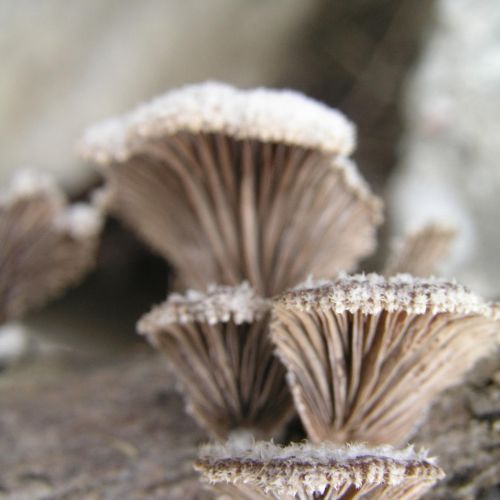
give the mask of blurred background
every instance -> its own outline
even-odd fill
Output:
[[[83,198],[99,181],[98,173],[78,159],[74,149],[85,127],[108,116],[126,112],[138,103],[183,84],[216,78],[242,87],[265,86],[293,88],[341,109],[357,124],[359,144],[355,156],[365,177],[386,203],[387,224],[380,233],[380,255],[365,265],[366,270],[376,266],[392,238],[431,220],[456,225],[459,235],[453,253],[442,271],[492,298],[499,296],[500,268],[498,261],[500,234],[498,221],[500,185],[500,3],[496,0],[271,0],[189,0],[179,1],[157,0],[0,0],[0,183],[5,185],[14,170],[25,165],[52,172],[73,199]],[[81,349],[100,354],[135,345],[134,323],[140,315],[166,296],[169,272],[166,263],[153,255],[114,220],[107,223],[96,271],[77,289],[26,319],[27,326],[59,349]]]

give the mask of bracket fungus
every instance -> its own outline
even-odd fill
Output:
[[[258,500],[263,499],[297,500],[318,499],[326,500],[364,498],[378,499],[389,498],[409,500],[419,498],[444,476],[443,472],[425,452],[418,453],[411,447],[399,451],[389,446],[372,448],[361,445],[351,445],[336,447],[330,443],[315,445],[309,443],[293,444],[281,448],[269,442],[257,442],[251,447],[242,447],[229,442],[225,444],[206,445],[202,450],[194,468],[202,474],[202,480],[223,498]]]
[[[500,328],[498,306],[486,303],[461,285],[434,278],[422,279],[403,274],[389,278],[372,274],[348,276],[343,275],[331,282],[288,291],[275,300],[271,330],[277,353],[288,369],[288,379],[296,407],[309,436],[314,441],[330,440],[336,442],[361,441],[373,444],[399,444],[405,442],[419,424],[435,395],[461,380],[465,372],[480,358],[492,352],[498,342],[498,332]]]
[[[441,262],[449,253],[453,242],[456,236],[456,230],[449,226],[435,223],[424,226],[410,233],[396,243],[389,257],[384,271],[384,275],[389,276],[404,273],[419,277],[426,277],[434,275],[437,267]]]
[[[14,177],[9,187],[0,193],[0,324],[16,319],[32,308],[39,306],[62,291],[66,287],[77,282],[93,265],[102,223],[101,213],[91,205],[80,203],[69,205],[63,194],[48,177],[31,171],[19,171]]]
[[[247,279],[260,295],[271,296],[301,282],[308,274],[333,276],[340,270],[352,268],[375,248],[375,228],[382,220],[380,201],[372,195],[348,157],[354,147],[354,127],[342,114],[296,92],[264,89],[240,90],[221,83],[208,82],[175,90],[140,107],[130,114],[90,128],[82,139],[81,150],[84,157],[104,167],[110,198],[110,209],[136,231],[153,249],[173,263],[184,286],[203,290],[210,282],[234,286]]]
[[[138,322],[138,331],[146,335],[153,345],[168,357],[185,392],[189,411],[201,425],[218,437],[226,437],[233,431],[249,431],[257,435],[272,435],[290,415],[292,403],[285,380],[285,369],[274,355],[268,331],[271,304],[269,300],[259,297],[247,282],[235,287],[221,286],[209,288],[207,293],[191,291],[184,295],[172,294],[166,302],[155,308]]]

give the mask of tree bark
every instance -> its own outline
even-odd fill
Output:
[[[0,498],[9,500],[28,499],[187,499],[211,498],[200,485],[191,465],[199,444],[208,438],[185,413],[183,402],[163,361],[155,354],[140,352],[109,362],[81,359],[32,363],[0,377]],[[430,416],[413,441],[428,448],[447,472],[447,478],[427,496],[432,499],[467,498],[497,498],[500,470],[500,359],[482,363],[467,383],[444,394],[433,407]]]

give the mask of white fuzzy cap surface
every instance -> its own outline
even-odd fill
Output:
[[[410,314],[434,314],[438,313],[475,314],[486,316],[496,320],[500,318],[498,305],[488,303],[461,284],[439,278],[417,278],[407,274],[401,274],[388,278],[372,273],[352,275],[340,274],[335,280],[310,280],[283,294],[276,300],[276,304],[287,309],[308,311],[313,310],[332,310],[340,314],[346,312],[354,313],[359,311],[364,314],[377,314],[384,310],[390,312],[404,311]]]
[[[425,451],[417,452],[411,447],[400,450],[387,446],[373,448],[360,444],[346,445],[341,447],[325,442],[318,445],[307,443],[293,444],[283,447],[275,445],[271,442],[258,442],[249,447],[241,447],[231,442],[225,444],[208,445],[201,449],[200,458],[194,467],[203,474],[203,479],[211,484],[249,485],[275,494],[294,496],[301,492],[306,492],[312,499],[318,493],[323,493],[329,486],[336,490],[349,483],[359,489],[364,485],[398,485],[409,479],[432,483],[444,476],[443,471],[435,465],[433,459],[428,458]]]
[[[64,195],[57,187],[52,178],[47,174],[28,168],[23,168],[15,172],[7,187],[3,188],[0,193],[0,205],[9,206],[19,201],[29,199],[38,196],[43,196],[51,199],[56,204],[62,206],[66,200]]]
[[[24,169],[19,170],[15,173],[8,186],[0,192],[0,206],[9,207],[16,203],[41,197],[54,207],[53,227],[57,230],[67,234],[76,239],[94,238],[98,236],[102,228],[104,220],[102,210],[94,204],[80,203],[68,204],[68,200],[62,191],[58,187],[51,176],[33,169]]]
[[[411,445],[401,449],[397,449],[389,445],[371,447],[362,443],[348,444],[341,446],[327,442],[315,444],[309,442],[293,443],[286,446],[275,445],[272,441],[260,441],[254,442],[249,445],[246,441],[242,442],[238,440],[230,440],[224,443],[214,443],[205,445],[200,448],[199,458],[215,461],[229,459],[248,461],[266,462],[270,460],[285,461],[293,463],[326,464],[334,462],[343,463],[363,457],[382,458],[387,458],[398,461],[411,461],[424,460],[430,463],[435,464],[435,458],[428,456],[428,452],[424,449],[417,451]]]
[[[0,326],[0,364],[10,362],[22,357],[29,350],[29,337],[25,327],[18,323],[8,323]]]
[[[75,203],[67,208],[64,212],[60,214],[56,220],[56,227],[60,230],[68,234],[75,239],[83,239],[95,237],[100,233],[103,225],[103,216],[101,211],[95,207],[91,205],[83,203]]]
[[[176,323],[204,322],[209,324],[224,323],[232,320],[237,324],[258,320],[271,310],[271,301],[258,296],[248,282],[244,282],[236,287],[210,285],[206,293],[190,290],[185,295],[171,294],[166,302],[156,307],[139,321],[138,329],[141,334],[153,334],[161,331],[163,327]]]
[[[333,160],[331,164],[331,168],[344,179],[345,185],[364,201],[370,204],[372,211],[373,221],[378,224],[382,223],[384,219],[383,212],[383,201],[373,194],[370,187],[360,173],[356,164],[352,159],[344,157],[338,157]]]
[[[200,133],[222,133],[237,139],[247,139],[298,146],[315,149],[321,152],[343,156],[350,156],[355,146],[355,129],[353,124],[340,112],[295,91],[260,88],[249,90],[240,90],[226,84],[215,82],[207,82],[199,84],[190,85],[171,91],[140,106],[130,113],[120,117],[110,119],[87,129],[79,148],[84,157],[99,164],[125,161],[140,150],[149,141],[181,132]]]

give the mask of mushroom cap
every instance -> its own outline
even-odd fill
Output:
[[[422,279],[402,274],[388,279],[372,273],[368,275],[340,276],[337,280],[310,282],[283,294],[274,301],[271,331],[278,355],[287,368],[287,378],[297,410],[310,438],[316,442],[323,440],[399,444],[405,442],[421,422],[433,399],[439,392],[461,381],[464,375],[480,358],[492,353],[499,341],[499,305],[487,303],[461,285],[436,278]]]
[[[433,277],[427,278],[418,278],[408,274],[400,274],[386,278],[375,273],[350,275],[341,272],[335,280],[309,280],[276,298],[276,305],[286,309],[307,311],[316,310],[332,310],[336,313],[348,312],[353,313],[359,312],[369,315],[377,314],[382,311],[393,312],[401,311],[410,314],[440,313],[471,314],[481,315],[494,319],[498,318],[498,306],[487,302],[464,286],[453,281]]]
[[[124,161],[141,150],[144,144],[151,140],[181,132],[200,133],[223,133],[236,139],[252,139],[264,142],[281,143],[311,148],[326,153],[347,156],[353,151],[355,144],[355,128],[340,112],[292,90],[276,90],[261,88],[250,90],[241,90],[216,81],[186,86],[168,93],[140,106],[134,111],[120,118],[113,118],[88,129],[83,138],[80,149],[83,156],[100,164]]]
[[[224,286],[210,285],[206,293],[194,290],[188,290],[184,295],[176,293],[170,295],[164,303],[156,307],[139,321],[138,328],[139,332],[154,334],[163,330],[166,326],[179,323],[203,322],[212,325],[219,323],[226,323],[232,319],[236,325],[246,322],[250,323],[263,317],[271,308],[271,301],[258,296],[248,282],[244,282],[237,286]]]
[[[17,318],[31,308],[39,306],[81,278],[93,265],[98,239],[103,223],[102,212],[91,205],[80,203],[69,205],[64,195],[48,176],[31,170],[20,170],[13,178],[9,186],[0,193],[0,323]]]
[[[320,498],[341,498],[349,489],[350,498],[357,498],[356,492],[361,494],[379,488],[389,495],[392,488],[397,488],[406,483],[421,483],[424,489],[428,489],[438,480],[444,477],[443,471],[435,464],[435,460],[428,457],[426,451],[416,452],[412,446],[398,451],[390,446],[368,447],[362,444],[346,445],[339,447],[327,442],[316,445],[308,443],[292,444],[282,447],[269,442],[256,442],[249,448],[230,441],[228,443],[208,445],[202,448],[195,469],[202,473],[204,481],[223,491],[225,486],[241,487],[244,491],[249,488],[262,494],[253,498],[317,498],[317,495],[326,495]]]
[[[224,286],[210,286],[207,292],[188,291],[185,295],[174,294],[163,304],[156,307],[138,322],[138,331],[147,336],[149,341],[168,358],[185,396],[189,413],[194,416],[201,425],[218,437],[226,437],[231,431],[246,430],[256,435],[269,437],[290,418],[292,407],[291,398],[285,379],[285,368],[275,356],[269,334],[270,300],[259,297],[247,282],[234,287]]]
[[[382,220],[380,200],[372,194],[353,163],[346,156],[352,150],[353,128],[340,113],[295,92],[272,90],[239,90],[223,84],[208,83],[186,87],[154,100],[121,119],[116,119],[88,131],[82,143],[82,151],[87,158],[109,166],[104,171],[107,178],[106,191],[99,196],[100,204],[123,220],[155,251],[165,257],[177,269],[180,286],[204,290],[210,282],[235,286],[247,279],[261,295],[271,296],[299,283],[308,272],[333,276],[340,270],[351,270],[374,249],[376,228]]]
[[[63,194],[57,187],[52,178],[48,175],[30,168],[24,168],[17,171],[12,178],[7,186],[0,191],[0,207],[4,210],[17,203],[24,200],[28,200],[40,196],[47,200],[50,200],[51,204],[58,207],[64,205],[66,200]]]

